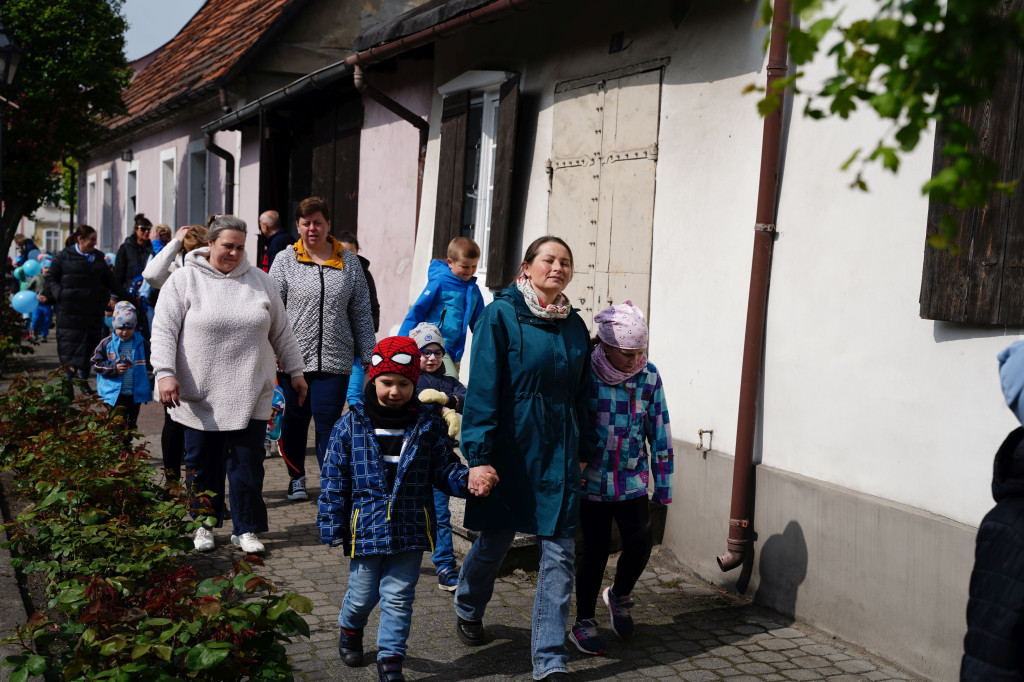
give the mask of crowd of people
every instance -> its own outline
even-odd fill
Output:
[[[374,283],[354,233],[332,230],[329,206],[314,196],[296,206],[294,238],[274,210],[258,217],[263,246],[258,267],[246,257],[247,224],[235,215],[212,215],[206,226],[156,227],[141,213],[110,267],[96,247],[96,230],[80,224],[49,265],[37,295],[55,307],[58,353],[73,383],[88,391],[89,370],[95,369],[100,397],[132,429],[141,405],[155,397],[164,407],[163,467],[168,483],[182,480],[192,515],[204,522],[192,537],[196,551],[210,551],[230,505],[231,542],[248,554],[266,551],[259,535],[269,530],[263,491],[267,433],[275,387],[285,394],[280,453],[289,471],[288,500],[308,500],[306,450],[310,419],[320,487],[316,518],[323,543],[341,548],[350,562],[348,587],[339,614],[339,655],[346,666],[363,665],[363,631],[373,607],[380,606],[376,662],[381,681],[405,680],[402,671],[423,552],[430,552],[439,588],[453,592],[455,634],[469,647],[490,641],[483,622],[501,565],[517,533],[536,535],[540,560],[531,628],[531,659],[534,679],[568,679],[568,646],[594,656],[606,652],[597,630],[596,601],[606,604],[610,629],[624,641],[634,633],[631,592],[649,559],[652,542],[649,505],[671,502],[672,446],[661,375],[646,356],[648,329],[642,311],[626,300],[594,317],[595,338],[564,293],[575,272],[571,246],[555,236],[540,237],[527,247],[516,278],[486,305],[475,276],[481,249],[465,236],[451,240],[446,259],[431,262],[427,284],[395,335],[377,340],[379,309]],[[466,497],[464,525],[479,534],[459,568],[453,547],[449,497]],[[622,532],[622,549],[612,585],[602,587],[614,520]],[[467,384],[460,383],[461,360],[472,345]],[[583,552],[576,557],[577,534],[582,533]],[[569,619],[575,586],[577,608]]]

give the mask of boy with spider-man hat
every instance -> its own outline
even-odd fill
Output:
[[[334,426],[323,465],[317,520],[322,543],[342,547],[351,560],[349,582],[339,617],[340,628],[339,653],[346,666],[361,666],[363,629],[374,606],[379,602],[381,609],[377,640],[378,679],[393,682],[404,680],[402,665],[407,650],[415,588],[424,551],[433,551],[436,524],[433,506],[433,487],[460,498],[467,495],[468,470],[450,448],[440,405],[420,402],[414,395],[420,372],[420,353],[416,343],[408,337],[388,337],[377,343],[373,350],[363,404],[354,405]]]

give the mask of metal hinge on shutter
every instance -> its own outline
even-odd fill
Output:
[[[552,190],[553,182],[553,174],[555,170],[560,169],[574,167],[583,167],[597,165],[601,163],[601,156],[599,152],[591,155],[569,158],[556,158],[548,159],[545,164],[545,168],[548,178],[548,188],[549,194]]]
[[[647,147],[623,150],[614,150],[601,159],[603,164],[624,160],[649,159],[653,161],[657,161],[658,155],[658,144],[656,143]]]

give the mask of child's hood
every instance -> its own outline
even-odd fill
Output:
[[[445,260],[436,259],[431,261],[428,271],[428,281],[433,280],[440,280],[457,287],[464,288],[475,284],[477,280],[476,275],[467,280],[463,280],[459,278],[453,273]]]

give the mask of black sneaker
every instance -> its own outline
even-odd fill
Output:
[[[456,632],[461,641],[470,646],[478,646],[484,644],[487,640],[485,632],[481,621],[469,621],[457,616],[457,621]]]
[[[584,619],[575,621],[570,632],[569,638],[582,653],[593,655],[601,655],[605,653],[605,647],[597,632],[597,624],[595,619]]]
[[[634,625],[631,613],[634,603],[629,597],[619,597],[613,594],[611,587],[606,587],[602,593],[602,599],[610,611],[610,623],[613,631],[623,639],[628,639],[633,635]]]
[[[402,671],[403,656],[391,656],[377,660],[377,666],[379,682],[405,682],[406,679]]]
[[[355,630],[349,630],[342,628],[339,640],[339,654],[344,664],[349,667],[354,667],[362,665],[363,659],[363,649],[362,645],[363,633],[363,629]]]
[[[293,501],[308,500],[308,495],[306,489],[306,476],[302,476],[297,479],[290,480],[288,488],[287,499]]]

